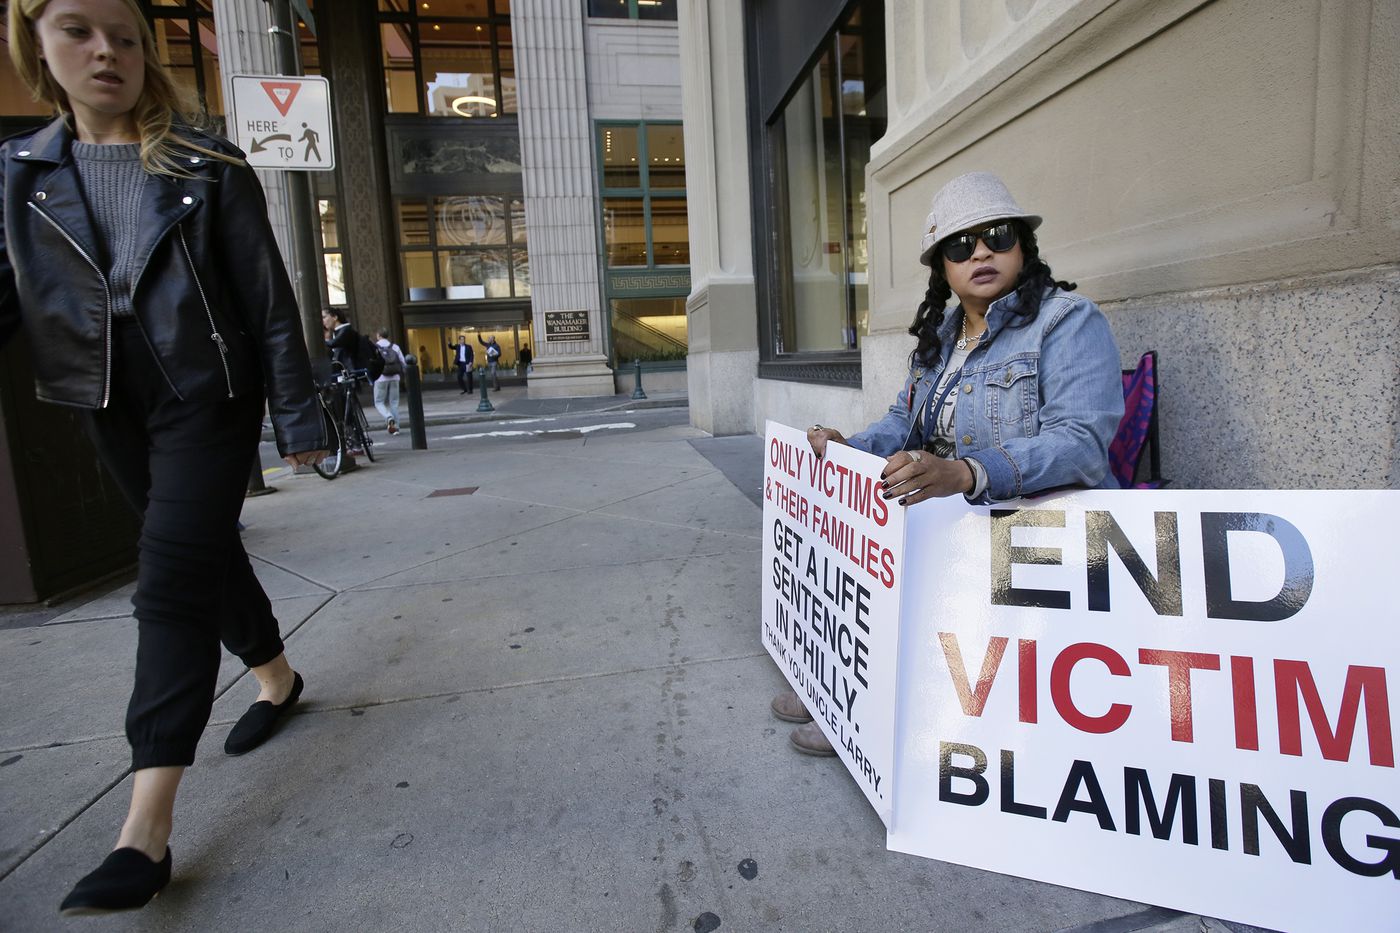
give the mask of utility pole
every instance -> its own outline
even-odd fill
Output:
[[[313,231],[314,218],[308,172],[303,171],[285,172],[295,275],[294,285],[301,311],[304,336],[312,359],[323,358],[326,354],[321,317],[320,273]],[[272,25],[268,32],[272,37],[278,72],[283,75],[300,76],[299,45],[294,18],[289,0],[264,0],[270,5]]]

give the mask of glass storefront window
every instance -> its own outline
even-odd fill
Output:
[[[427,201],[417,199],[402,199],[398,204],[399,229],[400,243],[404,245],[426,245],[430,243],[428,223]]]
[[[653,198],[651,202],[651,224],[653,259],[654,265],[690,265],[687,210],[686,198],[677,198]]]
[[[786,198],[783,259],[788,271],[789,300],[784,305],[784,348],[788,352],[852,349],[847,337],[847,317],[839,123],[832,110],[830,93],[831,63],[829,52],[821,60],[784,109],[780,125],[781,149]]]
[[[775,330],[775,349],[779,354],[857,350],[868,331],[868,242],[865,173],[870,147],[884,132],[883,79],[872,59],[859,9],[830,41],[826,50],[772,126],[781,248],[777,259],[780,297]]]
[[[685,185],[685,164],[683,135],[680,125],[647,125],[647,157],[648,187],[652,189],[683,189]]]
[[[380,27],[382,59],[386,90],[386,106],[389,113],[419,113],[413,45],[407,25],[402,23],[382,23]]]
[[[516,112],[516,89],[509,3],[498,0],[438,0],[431,2],[413,3],[390,1],[380,6],[381,55],[385,71],[387,111],[391,113],[421,113],[440,117],[491,118]]]
[[[430,13],[435,17],[461,17],[486,18],[490,16],[491,12],[488,0],[431,0],[431,5],[425,9],[420,6],[423,13]]]
[[[459,23],[420,23],[419,30],[423,77],[428,114],[438,116],[487,117],[498,114],[498,103],[493,66],[489,25]]]
[[[194,63],[194,52],[185,21],[171,18],[160,18],[155,21],[153,30],[158,57],[177,86],[192,100],[197,100],[199,92]]]
[[[677,20],[677,0],[589,0],[587,9],[589,17],[652,20]]]
[[[636,359],[648,362],[679,360],[686,359],[688,345],[685,297],[667,298],[613,299],[611,303],[614,365],[622,367]]]
[[[435,291],[437,287],[434,254],[430,252],[406,252],[402,254],[405,286],[409,291],[410,299],[413,301],[415,290]],[[419,295],[420,300],[426,296]]]
[[[339,248],[338,228],[335,209],[333,200],[321,198],[318,202],[318,209],[320,220],[323,247],[327,249],[334,249]]]
[[[324,255],[325,273],[325,281],[328,305],[337,306],[344,306],[348,303],[344,277],[343,254],[337,253],[328,253]]]
[[[607,126],[602,129],[602,148],[603,184],[605,188],[640,188],[642,184],[641,176],[642,166],[638,163],[639,153],[638,128],[634,126]]]
[[[435,199],[437,239],[439,245],[470,246],[505,244],[507,239],[503,199],[494,197],[469,197],[448,197]]]
[[[603,202],[602,218],[606,263],[609,267],[689,265],[688,223],[686,217],[684,139],[681,125],[670,123],[637,123],[633,124],[600,124],[596,130]]]
[[[4,101],[1,108],[7,116],[22,117],[46,117],[51,115],[51,111],[46,105],[31,99],[29,91],[14,69],[9,53],[8,28],[4,18],[0,18],[0,101]]]
[[[609,18],[629,18],[630,14],[628,0],[588,0],[588,15],[592,17]]]
[[[644,20],[677,20],[677,0],[636,0],[637,18]]]
[[[603,198],[603,219],[607,266],[647,266],[647,237],[644,202],[642,198],[614,198]]]
[[[527,253],[521,250],[514,250],[512,254],[512,262],[515,296],[527,296],[531,295],[530,276],[530,267]]]
[[[335,202],[332,198],[322,198],[317,201],[322,254],[324,269],[324,284],[327,303],[333,306],[343,306],[347,304],[344,255],[340,241]]]
[[[517,86],[514,65],[513,41],[510,26],[497,26],[496,32],[500,70],[501,113],[514,113],[518,112],[517,99]]]
[[[529,295],[528,255],[525,246],[526,230],[522,200],[490,196],[459,195],[422,199],[403,199],[398,202],[399,236],[408,301],[464,300],[518,297]],[[508,204],[511,226],[507,223]]]

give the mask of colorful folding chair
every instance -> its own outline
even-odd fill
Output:
[[[1152,489],[1164,487],[1169,482],[1161,477],[1156,412],[1157,384],[1155,351],[1148,351],[1142,355],[1136,367],[1122,372],[1125,412],[1109,448],[1110,467],[1122,489]],[[1147,475],[1144,481],[1137,481],[1144,450],[1149,454]]]

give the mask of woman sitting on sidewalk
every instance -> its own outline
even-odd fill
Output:
[[[815,455],[823,457],[827,443],[841,443],[887,458],[882,494],[907,507],[930,498],[961,494],[974,504],[1011,499],[1062,487],[1117,488],[1108,464],[1108,447],[1123,413],[1120,359],[1107,320],[1094,303],[1072,291],[1074,284],[1056,280],[1040,254],[1034,232],[1042,218],[1022,212],[1001,180],[990,173],[971,173],[952,180],[934,196],[919,261],[931,267],[928,289],[908,332],[917,339],[905,385],[885,417],[848,439],[835,429],[814,425],[806,432]],[[831,755],[835,752],[794,691],[775,697],[771,710],[782,720],[803,723],[791,736],[795,748],[808,754]],[[954,295],[959,302],[950,314],[946,305]]]
[[[280,452],[291,464],[315,463],[329,447],[295,299],[270,227],[260,185],[236,148],[181,123],[176,86],[163,67],[151,30],[135,0],[10,0],[8,17],[9,55],[32,93],[59,114],[47,127],[0,143],[4,200],[0,239],[0,345],[25,323],[40,399],[81,408],[98,455],[142,520],[133,608],[137,623],[135,682],[124,722],[132,753],[131,803],[114,850],[63,899],[65,915],[141,908],[170,881],[172,860],[169,846],[176,791],[210,717],[220,663],[220,641],[253,671],[259,697],[226,736],[225,751],[238,756],[268,740],[304,686],[286,659],[277,620],[238,537],[237,521],[257,452],[266,400]],[[256,793],[250,793],[246,829],[257,820]]]

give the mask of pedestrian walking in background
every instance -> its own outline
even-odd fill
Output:
[[[500,387],[498,375],[498,364],[501,354],[501,349],[494,334],[484,340],[478,335],[478,340],[486,349],[487,368],[486,377],[491,380],[493,391],[499,391]]]
[[[239,755],[262,744],[302,692],[302,679],[287,662],[276,619],[235,530],[250,470],[255,462],[266,400],[280,452],[290,464],[317,463],[329,447],[294,296],[269,224],[259,183],[236,147],[190,128],[180,116],[179,97],[136,0],[11,0],[8,12],[9,53],[20,77],[59,117],[45,127],[0,143],[4,196],[0,243],[0,343],[27,327],[39,398],[84,409],[86,425],[102,461],[142,519],[134,609],[138,633],[134,687],[125,719],[133,770],[132,802],[113,851],[63,899],[66,915],[142,907],[170,880],[172,859],[169,845],[177,788],[210,716],[220,661],[220,641],[254,672],[259,697],[227,736],[226,752]]]
[[[457,345],[448,345],[448,354],[452,358],[457,369],[457,381],[463,395],[474,391],[473,367],[474,363],[474,349],[466,340],[465,336],[459,336]]]
[[[323,332],[326,346],[333,360],[348,370],[364,369],[368,361],[361,359],[361,346],[360,335],[349,322],[346,314],[343,310],[327,308],[322,311]]]
[[[1092,301],[1074,292],[1075,284],[1057,280],[1040,254],[1035,232],[1042,217],[1023,212],[999,177],[981,171],[952,179],[935,195],[922,237],[920,262],[930,267],[929,284],[908,332],[917,339],[904,387],[884,417],[848,439],[836,429],[813,424],[806,434],[817,458],[834,442],[887,458],[881,494],[905,507],[932,498],[961,494],[974,503],[1007,500],[1063,487],[1118,488],[1108,461],[1108,448],[1124,411],[1119,353],[1106,317]],[[797,694],[789,689],[772,700],[772,712],[781,719],[802,724],[790,735],[794,747],[807,754],[832,755],[834,750]]]
[[[400,379],[406,367],[406,362],[400,347],[390,341],[390,330],[381,327],[378,331],[378,339],[375,346],[383,361],[383,367],[381,373],[374,382],[373,394],[375,407],[385,420],[388,433],[392,435],[399,433],[398,420],[400,389]]]
[[[521,348],[519,356],[520,363],[525,373],[532,372],[533,355],[529,345],[525,344]]]

